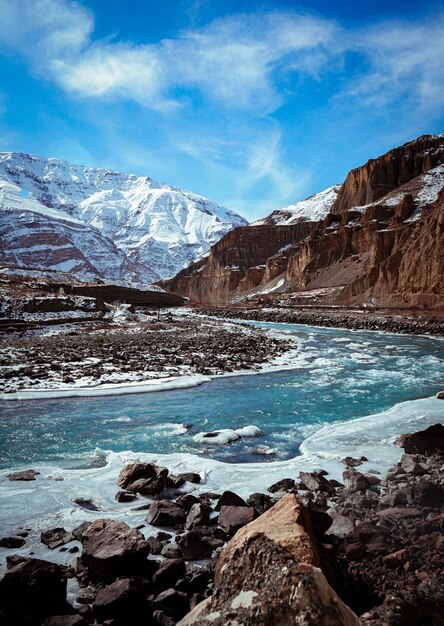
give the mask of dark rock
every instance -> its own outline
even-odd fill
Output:
[[[81,542],[84,534],[87,529],[88,529],[92,522],[85,521],[80,524],[74,529],[73,528],[72,534],[75,539]]]
[[[399,446],[404,449],[406,454],[421,454],[427,451],[430,452],[437,450],[444,450],[444,425],[439,423],[429,427],[423,431],[421,431],[411,434],[403,434],[394,442]]]
[[[236,506],[222,506],[220,511],[218,520],[219,524],[229,535],[233,535],[242,527],[252,521],[256,516],[254,508],[250,507]]]
[[[100,505],[93,500],[89,498],[79,498],[74,498],[73,502],[83,509],[90,511],[101,511],[101,509]]]
[[[183,473],[179,473],[177,476],[188,482],[196,484],[200,484],[201,482],[201,477],[198,473],[190,472],[187,472]]]
[[[185,527],[188,531],[197,526],[204,526],[209,524],[210,519],[211,507],[201,503],[197,503],[193,504],[188,513],[185,523]]]
[[[185,483],[185,479],[179,476],[174,475],[170,474],[167,478],[166,483],[166,488],[171,489],[178,489],[184,485]]]
[[[200,502],[199,498],[191,494],[183,494],[176,499],[176,503],[183,507],[187,512],[190,510],[193,505],[199,502]]]
[[[367,548],[365,544],[358,542],[354,542],[347,545],[345,552],[347,558],[352,561],[359,561],[365,556],[367,552]]]
[[[175,544],[167,544],[162,548],[161,553],[161,555],[165,557],[167,559],[173,559],[182,558],[183,554],[180,548],[180,547]]]
[[[125,490],[135,493],[140,493],[143,495],[152,495],[157,494],[164,490],[167,484],[168,470],[151,463],[135,463],[125,466],[120,472],[117,483],[121,487]]]
[[[301,481],[309,490],[314,492],[318,491],[329,492],[333,490],[327,479],[319,472],[300,472],[299,477]]]
[[[354,492],[359,491],[364,492],[367,487],[365,478],[363,474],[351,468],[347,468],[349,469],[344,470],[342,475],[344,482],[344,487],[348,490]]]
[[[444,390],[442,391],[441,391],[436,394],[436,398],[439,399],[444,400]]]
[[[189,601],[186,594],[171,588],[164,591],[155,598],[153,604],[155,608],[163,611],[176,619],[179,619],[185,615],[189,610]]]
[[[46,545],[47,545],[49,549],[54,549],[58,547],[66,544],[73,540],[74,538],[73,534],[69,533],[62,527],[52,529],[48,530],[41,533],[41,542]]]
[[[230,491],[224,491],[220,497],[215,507],[215,511],[220,511],[223,506],[229,506],[246,507],[248,506],[242,498],[236,494]]]
[[[32,481],[36,479],[35,477],[41,473],[33,469],[29,469],[27,470],[21,471],[13,473],[7,475],[7,478],[11,481]]]
[[[159,555],[164,547],[162,541],[161,541],[156,537],[150,537],[146,540],[150,547],[150,554],[155,555]]]
[[[358,459],[359,458],[355,458],[348,456],[341,460],[341,463],[345,464],[348,467],[354,467],[362,465],[363,462],[368,460],[367,457],[363,456]]]
[[[415,504],[430,507],[442,507],[444,503],[444,487],[432,482],[424,482],[417,485],[413,488],[413,492],[412,499]]]
[[[4,537],[0,539],[0,548],[2,548],[13,549],[22,547],[26,542],[24,538],[15,536],[12,536],[8,537]]]
[[[116,493],[115,500],[120,503],[126,503],[134,501],[138,497],[134,493],[127,491],[122,491],[122,490]]]
[[[139,531],[131,528],[121,521],[100,519],[94,522],[84,531],[82,536],[83,550],[81,559],[90,574],[100,577],[110,577],[132,572],[143,565],[149,552],[149,545]]]
[[[195,560],[210,556],[213,550],[222,544],[221,540],[216,540],[209,534],[206,535],[202,533],[197,532],[197,528],[180,536],[177,542],[181,549],[185,560]]]
[[[159,500],[151,503],[149,509],[146,519],[147,523],[156,526],[168,526],[175,527],[184,523],[185,519],[185,509],[181,506],[168,500]]]
[[[258,515],[260,515],[271,508],[274,504],[274,500],[266,494],[258,493],[252,493],[246,501],[247,505],[254,508]]]
[[[165,589],[172,587],[174,587],[177,581],[185,577],[186,573],[186,567],[183,559],[167,559],[162,562],[158,570],[153,576],[153,582],[158,588]]]
[[[98,619],[102,621],[112,619],[113,623],[125,626],[142,625],[147,623],[147,615],[145,615],[146,606],[144,596],[133,580],[128,578],[123,578],[101,588],[96,597],[93,606],[93,610]]]
[[[293,479],[289,478],[285,478],[270,486],[267,490],[271,493],[285,492],[289,491],[295,487],[295,482]]]
[[[41,622],[50,615],[64,614],[66,603],[66,578],[65,569],[60,565],[37,559],[26,558],[9,569],[0,582],[0,610],[4,610],[10,619],[24,625],[40,626]]]

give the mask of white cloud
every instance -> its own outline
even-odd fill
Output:
[[[428,20],[421,23],[389,22],[351,34],[349,42],[349,49],[364,55],[368,63],[366,71],[350,83],[344,95],[359,98],[362,104],[373,106],[384,106],[391,102],[402,99],[411,106],[419,106],[423,110],[442,110],[444,98],[444,12],[435,16],[433,21]]]
[[[318,72],[328,58],[323,49],[332,45],[337,27],[334,23],[320,18],[301,15],[294,12],[275,12],[247,15],[242,14],[214,21],[205,28],[185,32],[175,39],[165,40],[155,45],[140,45],[109,40],[92,41],[93,20],[91,14],[78,3],[68,0],[22,0],[18,3],[0,0],[0,42],[28,57],[38,73],[54,80],[70,92],[89,97],[118,96],[134,100],[147,107],[156,108],[171,107],[177,88],[198,89],[204,96],[235,108],[252,108],[265,113],[277,107],[282,102],[274,80],[279,70],[312,74]]]

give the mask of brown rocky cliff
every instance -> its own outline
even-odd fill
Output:
[[[208,304],[212,304],[224,302],[257,286],[264,276],[266,261],[282,248],[295,241],[303,240],[311,233],[315,226],[314,222],[303,222],[288,226],[262,225],[236,228],[229,232],[216,244],[211,249],[208,257],[190,265],[173,278],[161,284],[171,291],[186,296],[191,300]]]
[[[338,194],[331,213],[342,213],[353,207],[366,205],[380,199],[388,193],[443,162],[444,158],[444,136],[425,135],[394,149],[375,159],[371,159],[364,165],[350,171]]]

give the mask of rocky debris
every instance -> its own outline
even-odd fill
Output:
[[[66,531],[64,528],[59,527],[49,530],[41,532],[41,542],[46,545],[47,545],[49,549],[54,549],[72,541],[74,537],[72,533]]]
[[[422,454],[439,450],[444,450],[444,425],[439,423],[429,427],[423,431],[411,434],[405,434],[400,436],[395,443],[399,446],[404,449],[406,454]]]
[[[147,523],[156,526],[174,527],[172,528],[182,527],[185,521],[186,513],[184,508],[178,504],[168,500],[159,500],[151,502],[148,512],[146,519]]]
[[[167,487],[168,469],[159,467],[151,463],[135,463],[125,466],[120,472],[117,483],[121,487],[127,491],[134,493],[139,493],[146,496],[154,495],[163,491]]]
[[[25,538],[17,536],[8,536],[10,537],[6,537],[0,538],[0,548],[5,548],[10,549],[19,548],[23,546],[26,542]]]
[[[75,334],[64,334],[62,343],[58,335],[34,336],[16,334],[0,340],[0,351],[2,355],[3,375],[0,384],[0,391],[11,393],[17,390],[44,387],[65,387],[70,384],[68,378],[75,380],[82,378],[86,384],[93,385],[118,382],[134,382],[155,379],[166,375],[171,376],[201,374],[213,375],[242,370],[256,370],[267,360],[282,354],[294,346],[290,341],[271,337],[263,330],[230,323],[221,324],[218,320],[203,319],[195,317],[171,322],[159,321],[155,319],[129,325],[125,328],[109,328],[104,320],[98,324],[96,331],[89,324],[89,329],[76,327]],[[197,484],[202,481],[200,475],[192,472],[175,478]],[[144,310],[141,314],[146,319],[148,311]]]
[[[115,499],[117,502],[124,503],[132,502],[137,499],[137,495],[129,491],[126,491],[122,490],[116,493]]]
[[[7,475],[7,478],[11,481],[31,481],[36,480],[36,476],[41,473],[33,469],[29,469],[27,470],[21,471],[13,473]]]
[[[444,400],[444,390],[441,391],[436,394],[437,399],[440,399]]]
[[[218,522],[222,529],[225,530],[228,535],[232,536],[241,528],[252,521],[256,516],[256,512],[253,507],[241,506],[222,506],[219,513]]]
[[[65,568],[57,564],[37,559],[21,557],[15,565],[10,560],[8,570],[0,582],[0,611],[3,610],[12,623],[17,623],[29,626],[40,626],[44,619],[52,615],[62,614],[66,612],[66,577]]]
[[[135,571],[143,565],[149,552],[149,545],[139,531],[131,528],[124,523],[113,520],[99,519],[89,525],[82,533],[80,539],[83,545],[81,560],[91,576],[107,578],[124,574],[128,572]]]
[[[268,626],[272,624],[291,624],[303,626],[337,625],[342,626],[359,626],[359,620],[353,613],[339,598],[327,582],[321,571],[311,565],[299,562],[284,548],[264,535],[249,532],[245,541],[234,549],[228,544],[229,555],[222,553],[221,560],[223,564],[215,581],[214,593],[211,597],[195,607],[178,625],[183,626],[200,625],[208,622],[215,626],[225,626],[229,623],[234,623],[244,626]]]

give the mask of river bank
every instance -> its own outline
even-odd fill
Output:
[[[268,322],[351,329],[358,330],[376,330],[395,333],[410,334],[422,334],[436,336],[444,336],[444,315],[442,311],[436,311],[380,310],[345,310],[341,308],[315,307],[308,308],[304,307],[230,307],[196,307],[195,311],[211,316],[226,319],[239,319]]]

